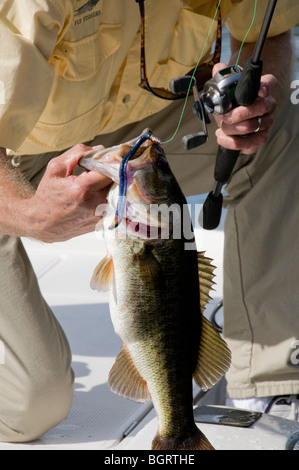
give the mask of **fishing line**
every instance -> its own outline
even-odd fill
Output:
[[[251,30],[253,26],[255,20],[257,8],[257,0],[255,0],[254,12],[252,21],[248,30],[244,38],[239,51],[235,66],[234,67],[236,68],[238,64],[243,47],[247,37]]]
[[[121,222],[125,213],[127,189],[127,165],[130,159],[136,152],[138,148],[142,145],[144,141],[149,140],[153,142],[157,141],[162,144],[166,144],[172,141],[175,137],[180,127],[185,110],[195,74],[201,60],[206,47],[206,45],[216,18],[222,0],[219,0],[214,16],[201,53],[191,78],[183,108],[177,127],[173,135],[169,140],[162,142],[150,133],[146,132],[139,138],[133,146],[128,154],[124,157],[120,166],[119,177],[120,181],[118,202],[114,219],[112,223],[109,227],[110,230],[117,228]],[[253,25],[256,16],[257,0],[255,0],[255,5],[253,19],[241,45],[237,60],[235,67],[237,66],[244,43]]]
[[[176,136],[181,125],[182,120],[184,115],[188,100],[193,81],[193,78],[199,65],[201,60],[212,29],[213,26],[222,0],[219,0],[212,22],[211,26],[208,33],[202,50],[192,76],[185,100],[184,104],[178,124],[173,136],[168,140],[160,143],[162,144],[166,144],[172,141],[175,137]]]
[[[162,145],[166,144],[172,141],[176,136],[180,128],[185,111],[192,86],[194,76],[202,58],[208,40],[218,12],[222,0],[220,0],[217,6],[212,22],[211,26],[208,33],[201,53],[193,73],[187,93],[181,114],[179,120],[177,127],[174,133],[171,138],[165,141],[161,141]],[[235,66],[236,67],[240,58],[241,52],[247,37],[251,30],[253,26],[255,20],[257,8],[257,0],[255,0],[254,12],[252,21],[246,34],[244,38],[239,51],[237,60]]]

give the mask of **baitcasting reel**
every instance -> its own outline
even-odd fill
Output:
[[[247,62],[243,69],[239,66],[230,66],[222,70],[205,83],[203,90],[199,92],[195,78],[190,76],[180,77],[171,80],[170,87],[173,93],[178,93],[189,90],[192,85],[195,102],[194,111],[202,123],[202,131],[185,136],[182,141],[185,150],[191,150],[205,143],[208,138],[206,124],[210,122],[208,114],[213,114],[223,115],[238,106],[249,106],[255,101],[258,95],[262,73],[263,64],[261,56],[277,2],[277,0],[270,0],[268,5],[261,30],[255,48],[253,55]],[[200,219],[200,224],[204,229],[211,230],[217,228],[220,222],[223,201],[222,188],[228,181],[241,151],[228,150],[219,145],[214,173],[215,185],[214,190],[210,192],[204,204]]]
[[[211,79],[206,82],[202,91],[203,92],[199,92],[195,77],[187,76],[179,77],[175,78],[170,81],[170,88],[172,92],[178,94],[189,89],[192,86],[195,102],[193,110],[202,123],[202,131],[185,136],[181,142],[186,150],[190,150],[204,144],[208,139],[207,125],[210,121],[208,114],[224,115],[232,109],[238,106],[235,96],[235,91],[243,69],[239,66],[229,66],[219,72]]]

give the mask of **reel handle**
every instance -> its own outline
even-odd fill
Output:
[[[199,133],[195,133],[184,136],[182,140],[182,144],[185,149],[189,151],[190,150],[194,149],[206,143],[207,139],[207,135],[203,132],[197,132]]]
[[[179,94],[185,92],[187,92],[189,88],[196,86],[196,78],[188,75],[184,75],[186,76],[177,77],[173,79],[170,80],[169,85],[171,92],[175,94]]]

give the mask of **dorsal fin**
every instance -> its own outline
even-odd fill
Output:
[[[212,265],[212,259],[205,257],[205,252],[197,252],[198,265],[198,269],[200,290],[200,303],[201,313],[203,314],[206,306],[211,299],[210,292],[215,284],[213,280],[215,276],[214,271],[216,267]]]
[[[109,375],[108,384],[113,392],[119,395],[138,402],[144,403],[151,400],[147,385],[137,370],[125,345],[123,345],[120,353],[117,357]]]

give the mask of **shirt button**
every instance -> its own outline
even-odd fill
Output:
[[[129,103],[130,99],[131,101],[131,96],[130,95],[126,95],[123,99],[123,103],[125,104]]]

